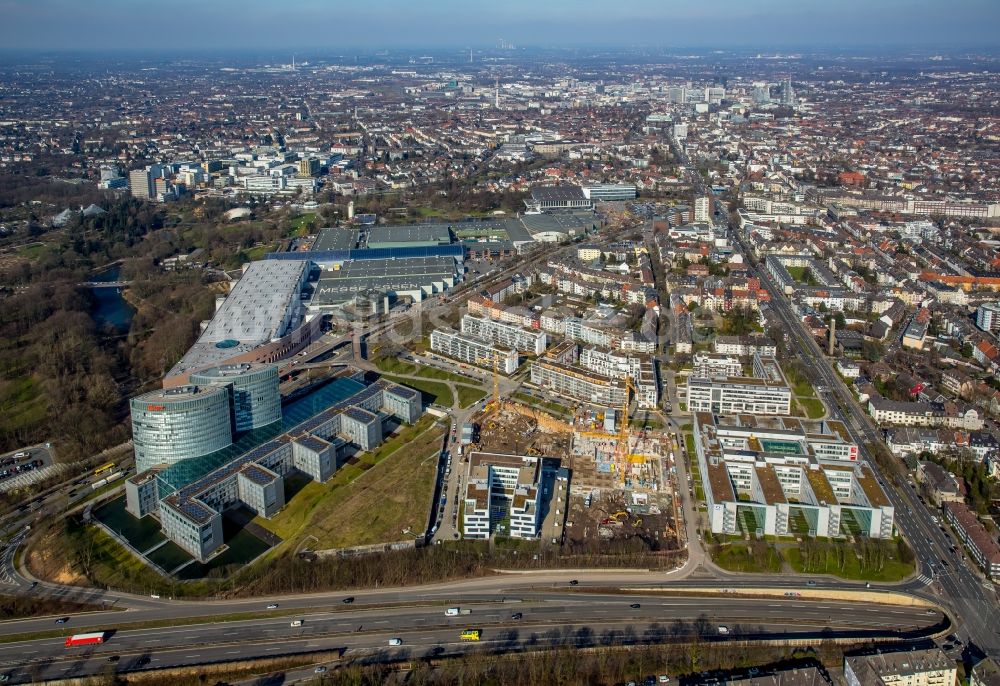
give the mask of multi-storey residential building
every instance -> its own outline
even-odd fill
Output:
[[[711,210],[711,199],[707,196],[698,196],[694,202],[694,222],[698,223],[703,222],[711,222],[712,213]]]
[[[605,328],[600,325],[587,322],[577,317],[567,317],[562,323],[563,333],[566,338],[583,344],[649,354],[655,352],[656,343],[632,331],[626,332],[611,328]]]
[[[1000,686],[1000,663],[995,659],[991,657],[987,657],[974,665],[970,673],[969,682],[969,686]]]
[[[431,350],[446,356],[471,364],[483,367],[491,368],[495,359],[498,371],[508,375],[513,374],[517,369],[519,357],[515,349],[493,344],[483,339],[458,332],[453,329],[444,327],[433,330],[430,338]]]
[[[716,414],[736,414],[743,413],[788,415],[791,410],[791,391],[775,358],[758,355],[753,356],[755,377],[716,376],[707,378],[693,376],[688,379],[687,392],[688,409],[693,412],[710,412]]]
[[[713,351],[718,354],[733,355],[741,357],[748,357],[757,354],[773,357],[776,353],[776,346],[768,337],[762,334],[745,336],[717,336],[713,343]]]
[[[627,390],[624,380],[602,375],[579,366],[569,365],[547,360],[539,360],[531,364],[530,381],[535,385],[561,396],[606,407],[619,407],[625,402]]]
[[[512,348],[529,354],[540,355],[544,352],[547,345],[547,333],[536,329],[528,329],[524,327],[466,313],[462,318],[460,324],[462,333],[493,342],[507,348]]]
[[[767,417],[748,415],[718,417],[706,412],[694,413],[695,446],[713,533],[782,535],[841,536],[859,529],[872,538],[891,538],[893,531],[894,510],[868,466],[858,461],[858,447],[851,439],[846,427],[840,421],[811,421],[785,417]]]
[[[984,331],[995,333],[1000,329],[1000,303],[994,302],[992,303],[985,303],[978,306],[976,313],[976,326]]]
[[[874,654],[848,656],[844,657],[844,678],[848,686],[956,686],[957,664],[938,647],[924,649],[891,651],[884,649]]]
[[[969,550],[972,556],[980,566],[988,577],[995,580],[1000,580],[1000,546],[997,542],[996,536],[987,531],[977,515],[962,502],[945,502],[943,506],[946,519]]]
[[[972,431],[982,429],[984,424],[979,412],[973,407],[950,402],[942,404],[919,401],[895,401],[875,394],[868,398],[868,411],[878,425],[940,427],[963,429]]]
[[[525,308],[517,307],[508,307],[495,302],[489,298],[479,295],[470,297],[467,304],[469,313],[478,316],[483,316],[506,323],[518,325],[526,328],[537,329],[541,328],[539,315]]]
[[[655,366],[651,358],[644,356],[627,354],[605,348],[591,346],[583,348],[579,357],[580,365],[608,377],[620,379],[629,378],[635,391],[638,406],[642,408],[656,408],[659,397]]]
[[[475,452],[469,456],[469,475],[465,494],[462,526],[464,538],[485,539],[496,533],[506,534],[515,538],[529,539],[538,537],[542,521],[543,495],[541,484],[546,477],[544,471],[551,471],[559,478],[569,480],[568,471],[559,469],[557,461],[539,457]]]
[[[702,351],[694,354],[693,361],[692,376],[707,378],[715,376],[729,376],[734,377],[741,376],[743,372],[743,367],[738,357],[719,353],[710,353]]]

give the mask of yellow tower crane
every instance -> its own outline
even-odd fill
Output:
[[[494,352],[490,357],[478,357],[475,364],[479,365],[489,367],[492,359],[493,398],[484,408],[484,412],[488,413],[494,409],[500,409],[501,405],[500,401],[499,392],[498,355]]]
[[[630,377],[626,376],[624,380],[625,389],[624,398],[621,411],[621,419],[615,456],[617,472],[620,488],[624,489],[626,478],[626,470],[630,470],[629,463],[629,434],[628,430],[630,397],[630,392],[635,390]]]

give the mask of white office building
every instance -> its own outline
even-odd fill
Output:
[[[694,413],[694,441],[712,533],[762,535],[835,537],[855,535],[886,539],[893,536],[894,509],[869,466],[858,459],[858,447],[851,439],[846,427],[840,421],[811,421],[785,417],[765,417],[749,415],[718,417],[706,412]]]
[[[542,522],[542,482],[558,469],[558,462],[538,457],[487,453],[471,453],[469,459],[469,475],[465,493],[462,529],[465,538],[486,539],[493,534],[507,535],[514,538],[531,539],[538,537]]]
[[[754,355],[754,377],[717,376],[706,378],[691,376],[688,381],[687,403],[690,412],[709,412],[715,414],[739,414],[743,413],[781,415],[789,415],[791,410],[791,391],[775,358]]]
[[[635,185],[631,184],[600,184],[589,186],[583,186],[582,190],[585,197],[592,202],[611,201],[622,201],[635,199],[637,196],[637,189]]]

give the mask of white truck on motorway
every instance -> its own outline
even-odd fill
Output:
[[[728,627],[726,626],[719,626],[718,629],[718,634],[721,635],[728,635],[730,632]]]
[[[445,614],[447,616],[452,616],[467,615],[471,614],[471,609],[464,609],[456,607],[446,609]]]
[[[304,624],[302,619],[295,619],[297,620],[293,620],[290,624],[291,627],[300,627]]]

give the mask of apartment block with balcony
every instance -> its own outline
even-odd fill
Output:
[[[488,368],[492,367],[493,361],[496,358],[498,372],[508,375],[512,374],[517,370],[519,358],[517,350],[494,344],[486,340],[445,327],[432,330],[430,341],[432,351],[451,358],[470,364]]]
[[[460,321],[461,333],[471,335],[510,348],[529,354],[540,355],[544,352],[547,345],[547,334],[542,331],[500,321],[485,317],[480,317],[470,314],[465,314]]]

